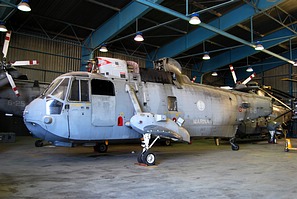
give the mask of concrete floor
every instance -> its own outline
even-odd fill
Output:
[[[50,147],[34,148],[34,138],[24,136],[17,138],[15,143],[0,143],[0,198],[103,198],[217,198],[229,198],[233,199],[244,198],[296,198],[297,192],[297,151],[284,152],[284,140],[278,140],[278,144],[269,144],[265,141],[240,143],[240,151],[232,151],[229,143],[223,143],[219,146],[215,146],[213,140],[195,140],[192,145],[176,143],[169,147],[155,146],[152,150],[157,156],[157,165],[149,167],[136,165],[137,154],[142,148],[137,144],[115,145],[110,145],[108,153],[104,154],[98,154],[93,152],[92,148],[83,147],[71,148]]]

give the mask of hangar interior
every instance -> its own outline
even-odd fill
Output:
[[[16,107],[23,106],[24,102],[14,101],[16,91],[2,85],[2,80],[8,76],[5,64],[20,60],[38,60],[39,64],[34,66],[29,65],[14,67],[34,83],[34,92],[39,94],[38,88],[46,85],[62,74],[73,71],[86,71],[88,61],[97,57],[108,57],[137,62],[140,68],[153,68],[153,61],[167,57],[172,58],[179,62],[185,75],[196,84],[188,83],[193,88],[201,84],[232,87],[236,85],[229,67],[232,65],[240,82],[255,73],[251,86],[256,85],[275,89],[272,94],[285,93],[289,98],[277,98],[294,110],[297,93],[297,40],[296,36],[297,8],[296,0],[120,0],[82,0],[70,1],[52,0],[48,1],[34,0],[0,0],[0,30],[5,28],[0,37],[3,56],[0,71],[0,106],[7,111],[7,103]],[[136,153],[140,148],[139,143],[131,143],[125,140],[119,144],[115,143],[107,154],[81,146],[70,148],[47,145],[43,147],[33,147],[35,139],[29,135],[21,113],[17,116],[10,115],[3,111],[0,115],[0,198],[295,198],[297,182],[294,177],[296,170],[296,154],[287,152],[296,150],[297,139],[292,139],[292,144],[281,138],[277,144],[268,144],[266,140],[243,140],[241,150],[234,152],[231,140],[224,140],[198,139],[189,144],[181,143],[174,143],[172,148],[156,145],[154,149],[159,155],[157,161],[150,165],[142,165],[137,163],[146,163],[143,158]],[[12,132],[22,138],[13,143],[3,143],[2,133]],[[289,131],[291,137],[297,137],[297,121],[293,119]],[[4,49],[7,38],[7,30],[12,31],[7,56]],[[17,8],[22,2],[31,9],[23,12]],[[243,107],[237,107],[230,117],[237,118],[233,113],[241,112]],[[204,110],[206,104],[197,102],[196,107]],[[142,35],[144,41],[135,41],[135,37]],[[217,101],[215,106],[219,109],[225,105]],[[197,124],[203,124],[209,120],[196,120]],[[250,104],[243,101],[241,105],[249,108]],[[171,96],[173,107],[177,99]],[[43,118],[45,122],[51,123],[50,119]],[[226,102],[233,101],[230,95]],[[37,123],[31,122],[32,127]],[[195,22],[191,25],[193,17]]]
[[[17,9],[18,1],[14,0],[1,0],[0,13],[0,22],[13,32],[7,56],[8,61],[35,59],[39,60],[39,66],[22,66],[17,69],[31,79],[46,82],[50,82],[59,75],[69,71],[84,70],[88,60],[98,56],[111,57],[135,61],[143,68],[152,68],[152,61],[165,57],[172,57],[181,64],[183,72],[191,79],[195,77],[195,82],[217,86],[235,86],[228,66],[233,65],[238,80],[243,80],[255,72],[256,76],[253,81],[281,90],[293,96],[297,95],[295,79],[296,70],[294,64],[297,57],[296,50],[297,45],[296,31],[297,6],[294,0],[215,0],[211,1],[195,0],[186,0],[175,2],[163,0],[156,0],[152,1],[144,0],[127,1],[85,0],[67,2],[55,0],[49,1],[30,1],[29,5],[32,11],[24,12]],[[193,14],[197,14],[201,22],[197,25],[190,24],[189,21]],[[141,33],[145,40],[140,42],[133,40],[137,33]],[[264,50],[254,50],[258,42],[264,46]],[[109,52],[99,52],[102,45],[107,48]],[[210,57],[207,61],[202,58],[207,52]],[[293,99],[287,102],[294,109]],[[4,41],[5,33],[1,33],[1,40]],[[253,72],[247,72],[247,68],[252,68]],[[215,72],[218,76],[211,76]]]
[[[233,1],[183,1],[178,3],[167,1],[124,1],[116,2],[85,0],[87,1],[69,2],[54,1],[48,2],[31,1],[30,6],[33,10],[29,12],[23,12],[16,9],[17,1],[2,1],[1,12],[1,20],[9,30],[13,32],[10,48],[7,56],[8,60],[16,60],[37,59],[40,63],[38,67],[23,67],[19,70],[28,75],[30,79],[49,82],[62,73],[83,69],[88,59],[98,56],[114,57],[138,61],[141,67],[152,67],[152,61],[165,57],[171,57],[180,62],[183,68],[183,72],[191,78],[196,77],[197,82],[204,78],[203,83],[217,86],[233,84],[228,65],[233,65],[239,79],[244,79],[252,73],[245,70],[251,66],[257,75],[255,79],[260,85],[268,85],[294,95],[296,91],[295,84],[288,81],[282,81],[283,78],[294,78],[294,68],[291,62],[295,60],[296,40],[295,36],[297,7],[293,0],[281,1]],[[198,25],[189,24],[189,19],[192,13],[198,13],[202,24]],[[145,39],[142,43],[133,40],[137,32],[141,32]],[[256,42],[261,42],[266,50],[259,51],[252,49]],[[105,44],[110,52],[102,53],[98,50]],[[212,58],[208,60],[201,59],[207,51]],[[212,72],[217,72],[219,76],[211,77]],[[135,12],[129,12],[131,8]],[[5,34],[1,34],[3,40]]]

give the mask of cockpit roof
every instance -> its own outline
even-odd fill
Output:
[[[71,76],[80,77],[84,77],[93,79],[94,78],[102,78],[100,79],[105,78],[103,79],[107,78],[102,75],[97,73],[92,73],[81,71],[76,71],[72,72],[66,73],[58,77],[67,77]]]

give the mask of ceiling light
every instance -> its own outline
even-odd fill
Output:
[[[256,44],[255,50],[263,50],[264,48],[261,42],[259,41],[257,41]]]
[[[193,25],[197,25],[201,23],[201,20],[199,18],[199,14],[197,13],[193,13],[191,16],[191,18],[189,22],[189,23]]]
[[[218,76],[217,72],[214,72],[210,75],[214,76]]]
[[[101,52],[108,52],[108,50],[105,44],[103,44],[99,50]]]
[[[253,68],[251,67],[249,67],[245,70],[248,72],[253,72]]]
[[[141,32],[137,32],[135,37],[134,38],[135,41],[140,41],[138,42],[143,41],[144,41],[144,39]]]
[[[201,59],[205,60],[209,60],[210,58],[209,54],[207,53],[209,52],[205,52],[203,58]]]
[[[31,11],[31,9],[28,3],[29,3],[29,0],[23,0],[18,4],[17,8],[22,11],[27,12]]]
[[[4,22],[0,22],[0,31],[3,32],[7,32],[7,29],[5,25],[4,26]]]

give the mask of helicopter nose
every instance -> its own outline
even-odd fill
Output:
[[[45,103],[44,99],[36,98],[38,99],[33,100],[30,104],[26,106],[24,112],[23,111],[23,116],[24,122],[26,126],[33,136],[38,138],[43,139],[45,138],[46,132],[45,122],[49,123],[51,121],[49,118],[45,118],[45,109]]]

